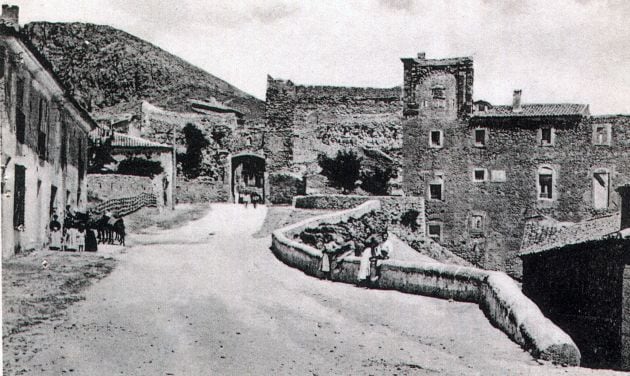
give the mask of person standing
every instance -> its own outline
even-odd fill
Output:
[[[372,249],[371,244],[368,243],[367,247],[363,251],[361,255],[359,270],[357,278],[358,278],[358,286],[366,286],[368,282],[368,279],[370,275],[370,260],[372,256]]]
[[[58,220],[58,215],[54,214],[51,221],[49,225],[50,233],[50,239],[49,250],[61,250],[62,246],[62,229],[61,224]]]

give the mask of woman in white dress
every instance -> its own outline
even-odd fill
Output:
[[[372,247],[366,247],[361,255],[359,270],[358,275],[358,281],[359,285],[363,285],[367,283],[368,278],[370,274],[370,259],[372,256]]]

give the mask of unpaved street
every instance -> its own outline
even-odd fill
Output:
[[[540,365],[501,332],[490,325],[476,305],[452,302],[389,291],[374,291],[312,278],[279,262],[269,251],[270,238],[257,239],[250,237],[263,222],[266,210],[216,203],[207,216],[180,229],[130,236],[131,247],[114,253],[120,264],[109,276],[89,288],[86,300],[71,306],[65,322],[43,324],[38,327],[41,350],[20,367],[35,375],[265,375],[288,374],[296,375],[439,374],[466,375],[562,374],[591,373],[587,370]]]

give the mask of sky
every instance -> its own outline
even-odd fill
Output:
[[[403,69],[400,57],[415,57],[418,52],[425,52],[428,58],[473,56],[475,73],[474,98],[486,100],[494,104],[510,104],[514,89],[522,89],[524,103],[589,103],[592,114],[630,113],[630,1],[624,0],[337,0],[303,1],[275,0],[239,0],[227,1],[177,0],[169,2],[157,0],[13,0],[8,3],[20,6],[20,21],[85,22],[110,25],[148,41],[261,99],[265,97],[267,75],[305,85],[392,87],[402,85]]]

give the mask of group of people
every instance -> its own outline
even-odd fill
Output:
[[[50,236],[49,249],[60,251],[76,251],[80,252],[89,251],[93,252],[97,251],[97,239],[94,230],[89,226],[88,215],[84,213],[79,213],[72,209],[68,206],[64,217],[63,226],[57,214],[53,214],[52,218],[49,224]]]
[[[251,193],[245,192],[239,194],[239,202],[243,203],[246,208],[247,208],[250,203],[252,204],[255,209],[259,203],[260,203],[262,199],[258,193],[255,192]]]
[[[388,232],[381,234],[373,234],[364,242],[365,246],[362,251],[356,247],[356,243],[352,240],[344,242],[341,236],[333,234],[327,234],[325,238],[326,243],[320,242],[317,247],[322,250],[322,258],[320,264],[320,270],[323,274],[324,278],[329,279],[333,270],[337,267],[337,264],[347,256],[353,254],[360,257],[360,263],[357,278],[357,284],[360,286],[368,286],[375,283],[380,277],[379,261],[387,259],[392,256],[393,247],[388,238]]]

